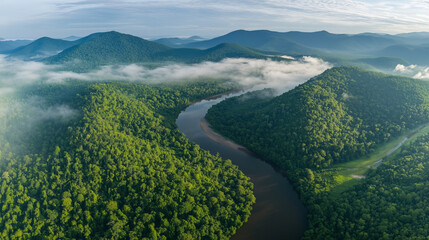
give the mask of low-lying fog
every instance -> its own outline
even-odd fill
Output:
[[[330,64],[319,59],[311,57],[305,57],[288,61],[279,61],[241,58],[224,60],[219,62],[206,62],[188,65],[182,64],[172,64],[152,69],[135,64],[120,66],[105,66],[100,69],[85,73],[79,73],[61,70],[61,66],[47,65],[39,62],[10,60],[0,55],[0,100],[3,96],[12,94],[19,88],[34,83],[56,83],[60,84],[71,79],[92,81],[115,80],[151,83],[174,82],[197,79],[228,79],[237,83],[246,88],[260,89],[265,88],[274,88],[277,95],[300,84],[330,68]],[[77,115],[77,111],[66,105],[60,104],[47,107],[43,105],[43,95],[27,99],[18,103],[0,102],[0,120],[4,118],[7,114],[17,110],[25,112],[27,116],[32,116],[32,123],[37,120],[52,119],[66,120]]]
[[[46,65],[39,62],[29,62],[10,60],[0,55],[0,83],[1,89],[5,88],[11,88],[35,82],[60,83],[68,79],[99,81],[106,80],[139,81],[150,83],[156,83],[189,79],[201,79],[205,78],[218,79],[229,79],[238,83],[244,87],[259,85],[270,88],[281,89],[289,89],[330,68],[330,64],[317,58],[309,57],[304,57],[300,59],[289,61],[279,61],[255,59],[246,59],[242,58],[232,59],[228,59],[218,62],[206,62],[188,65],[182,64],[173,64],[152,69],[146,68],[142,66],[134,64],[123,66],[105,66],[100,69],[86,73],[77,73],[69,71],[60,71],[60,66]]]

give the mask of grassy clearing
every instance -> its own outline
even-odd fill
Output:
[[[416,139],[421,136],[427,133],[429,133],[429,124],[425,124],[427,125],[423,125],[416,129],[415,134],[410,137],[409,138],[408,140],[401,148],[410,146],[411,143],[415,141],[415,139]],[[401,151],[395,151],[394,153],[385,159],[385,162],[390,160],[391,159],[395,158],[400,152]]]
[[[376,163],[376,162],[383,158],[387,161],[393,158],[400,152],[399,149],[394,152],[393,154],[386,158],[389,152],[402,142],[406,137],[410,137],[401,147],[408,146],[412,142],[418,137],[426,133],[429,133],[429,124],[425,124],[413,129],[407,131],[403,134],[388,142],[379,146],[374,152],[368,155],[352,161],[345,163],[336,164],[332,167],[336,173],[335,175],[343,177],[344,181],[340,184],[333,188],[330,192],[331,197],[335,197],[358,183],[360,178],[364,177],[370,168],[371,169]]]

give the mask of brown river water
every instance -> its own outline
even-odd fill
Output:
[[[254,185],[254,194],[256,198],[256,202],[253,206],[250,218],[237,232],[231,239],[244,239],[248,240],[259,239],[267,240],[276,239],[300,239],[307,227],[306,210],[288,179],[283,176],[270,165],[261,159],[258,158],[243,147],[232,142],[211,130],[208,123],[204,119],[208,109],[231,95],[215,99],[205,100],[195,103],[190,106],[180,114],[176,121],[180,131],[185,134],[189,140],[198,144],[201,148],[209,151],[213,154],[219,153],[222,158],[231,160],[244,174],[250,178]]]

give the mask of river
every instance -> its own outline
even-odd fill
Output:
[[[279,173],[269,164],[247,152],[244,148],[225,139],[221,136],[210,131],[210,129],[203,130],[201,126],[205,126],[204,121],[201,122],[210,107],[220,102],[231,95],[214,99],[201,101],[193,104],[181,113],[176,121],[180,131],[185,134],[189,140],[198,144],[202,148],[209,151],[213,154],[219,153],[222,158],[231,160],[244,174],[250,178],[254,185],[254,193],[256,200],[248,222],[243,225],[231,239],[293,239],[300,239],[307,227],[306,210],[289,181]]]

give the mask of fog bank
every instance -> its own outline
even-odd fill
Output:
[[[127,81],[137,81],[149,83],[157,83],[207,78],[214,79],[229,79],[239,84],[244,87],[252,87],[258,85],[259,88],[274,88],[280,92],[291,88],[328,69],[332,66],[323,60],[311,57],[305,57],[291,61],[279,61],[256,59],[248,59],[242,58],[232,59],[228,59],[218,62],[206,62],[188,65],[182,64],[172,64],[152,69],[135,64],[120,66],[106,66],[99,69],[86,73],[77,73],[69,71],[60,71],[61,66],[46,65],[39,62],[29,62],[9,60],[0,55],[0,88],[12,88],[35,82],[60,83],[70,79],[94,81],[114,80]]]

